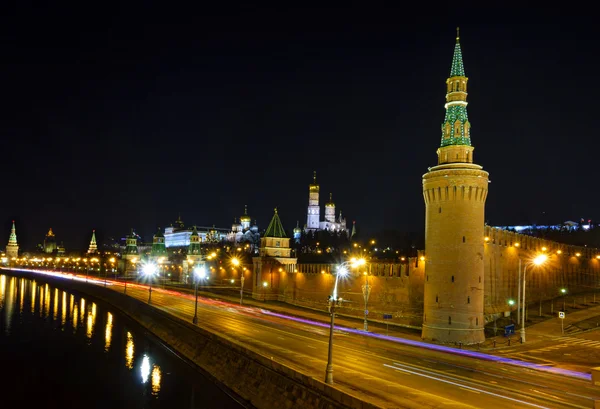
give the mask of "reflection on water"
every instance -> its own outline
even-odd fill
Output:
[[[153,395],[157,395],[160,390],[161,374],[160,368],[157,364],[153,366],[152,375],[152,393]]]
[[[132,369],[133,367],[134,348],[133,337],[131,333],[127,332],[127,341],[125,350],[126,358],[126,366],[128,369]]]
[[[93,301],[68,292],[43,282],[0,274],[0,360],[6,379],[1,383],[0,407],[17,407],[26,401],[29,406],[32,399],[40,399],[35,406],[68,408],[73,407],[87,407],[128,408],[211,408],[236,409],[241,407],[213,384],[142,334],[142,330],[122,316]]]
[[[105,332],[105,352],[109,352],[111,343],[112,335],[112,323],[113,317],[112,315],[109,311],[107,314],[107,318]]]

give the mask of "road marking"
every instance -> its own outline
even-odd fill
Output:
[[[476,390],[467,389],[463,387],[458,388],[469,392],[470,392],[478,394],[480,394],[480,392]]]
[[[311,345],[307,345],[305,346],[313,349],[317,349],[317,347]]]
[[[543,406],[517,399],[487,391],[478,389],[447,380],[442,379],[432,376],[408,370],[408,369],[401,368],[391,365],[385,364],[383,365],[387,367],[404,373],[410,373],[431,379],[450,384],[457,386],[461,388],[477,390],[486,394],[500,398],[524,404],[530,406],[542,409],[552,409],[547,407]]]
[[[278,336],[278,339],[285,340],[285,338],[283,337]]]

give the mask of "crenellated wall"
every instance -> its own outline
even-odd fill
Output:
[[[370,319],[382,320],[384,314],[393,316],[390,322],[407,325],[420,326],[422,322],[424,262],[419,257],[411,258],[403,262],[371,262],[351,270],[349,275],[338,282],[338,295],[343,299],[342,307],[337,310],[341,314],[363,317],[365,309],[363,291],[363,287],[368,279],[370,291],[367,307]],[[295,270],[278,273],[281,279],[273,281],[279,286],[273,289],[277,294],[279,300],[295,305],[324,310],[328,308],[328,297],[332,292],[336,276],[332,274],[335,264],[297,264]]]
[[[572,294],[600,288],[600,249],[568,245],[486,226],[484,241],[484,272],[485,276],[484,299],[484,313],[487,321],[493,320],[497,315],[511,309],[507,300],[517,300],[519,284],[519,259],[521,259],[521,272],[528,265],[526,275],[527,286],[526,299],[528,303],[560,296],[562,287]],[[548,256],[547,262],[540,266],[530,265],[533,258],[542,253]],[[512,308],[516,308],[516,303]]]
[[[519,278],[519,257],[523,272],[527,263],[527,302],[532,303],[560,296],[563,287],[571,294],[600,289],[600,250],[591,248],[563,244],[486,226],[484,230],[484,296],[483,313],[486,324],[516,307]],[[349,277],[339,280],[338,295],[345,300],[338,313],[360,318],[364,317],[364,304],[363,287],[367,278],[371,289],[367,306],[369,319],[382,321],[384,314],[393,316],[388,322],[402,325],[421,326],[423,322],[424,303],[425,253],[419,251],[419,256],[402,262],[369,261],[366,265],[350,271]],[[275,263],[268,270],[263,266],[263,278],[269,285],[254,298],[281,301],[292,304],[326,311],[335,280],[334,264],[298,264],[282,267]],[[540,253],[548,254],[548,261],[542,266],[533,266],[530,261]],[[509,299],[516,301],[512,308],[508,303]]]

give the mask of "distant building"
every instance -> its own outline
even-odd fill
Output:
[[[12,224],[11,232],[10,234],[8,243],[6,247],[6,256],[9,260],[13,258],[17,258],[18,257],[18,253],[19,247],[17,241],[16,230],[15,226],[15,222],[13,219]]]
[[[93,230],[93,231],[89,247],[87,254],[96,254],[98,251],[97,242],[96,244],[95,230]]]
[[[50,228],[44,239],[43,251],[46,253],[50,254],[57,250],[57,246],[55,234],[53,233],[52,228]]]
[[[195,229],[201,243],[219,243],[223,242],[227,243],[236,244],[246,242],[250,243],[253,248],[258,246],[260,237],[256,223],[251,224],[251,219],[247,212],[247,207],[245,207],[244,215],[240,216],[239,223],[234,219],[231,229],[223,228],[198,226],[186,227],[179,216],[174,224],[166,228],[164,235],[166,248],[189,248],[191,241],[191,237]]]
[[[341,210],[339,213],[339,217],[336,218],[335,211],[336,213],[335,204],[332,199],[332,194],[330,193],[329,201],[325,205],[325,215],[324,220],[320,220],[320,208],[319,197],[320,187],[316,181],[316,172],[314,172],[313,179],[313,183],[309,185],[309,203],[307,211],[307,222],[304,229],[307,232],[324,231],[349,233],[347,228],[346,219],[342,217]]]

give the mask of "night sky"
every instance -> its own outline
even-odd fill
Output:
[[[597,187],[599,64],[598,59],[599,28],[572,18],[559,23],[489,24],[474,12],[415,19],[401,9],[273,9],[233,5],[223,9],[189,9],[163,2],[150,6],[130,2],[91,9],[89,4],[35,8],[21,1],[17,8],[3,10],[0,19],[1,136],[2,140],[3,196],[0,206],[0,245],[7,242],[12,218],[16,220],[19,244],[27,248],[41,242],[50,226],[68,249],[85,248],[94,228],[100,241],[109,236],[123,237],[133,226],[146,240],[180,216],[186,224],[228,226],[243,213],[244,204],[261,229],[266,228],[276,206],[286,229],[305,223],[308,191],[314,169],[321,187],[323,206],[331,191],[337,207],[365,236],[387,229],[422,233],[425,224],[421,176],[436,163],[444,116],[445,80],[449,76],[457,26],[461,26],[461,43],[468,84],[468,110],[476,161],[491,173],[485,220],[491,225],[509,225],[598,218],[600,194]]]

